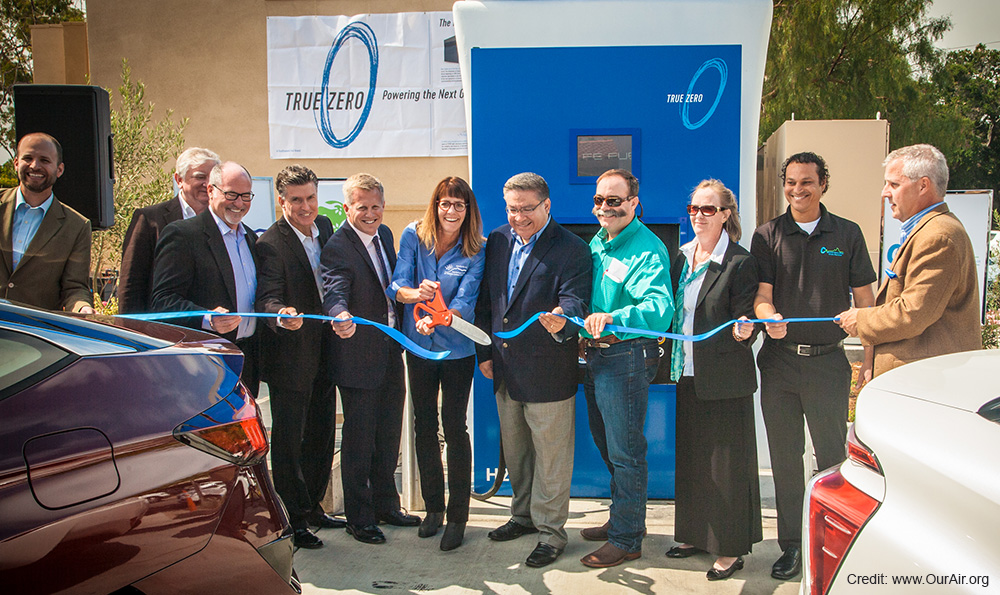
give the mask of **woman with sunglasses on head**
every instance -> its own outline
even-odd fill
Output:
[[[726,579],[745,565],[741,556],[750,552],[753,544],[762,540],[762,533],[753,403],[753,395],[757,387],[755,365],[751,349],[752,323],[737,324],[700,342],[674,341],[671,376],[677,382],[675,520],[675,540],[682,544],[667,551],[669,558],[684,558],[706,551],[717,558],[706,576],[710,580]],[[672,332],[690,335],[707,332],[732,319],[745,319],[752,314],[758,279],[756,263],[747,250],[737,244],[741,234],[735,195],[717,179],[702,181],[693,192],[687,209],[696,238],[680,247],[681,254],[672,267],[676,309]]]
[[[447,326],[431,327],[427,317],[415,322],[413,303],[431,301],[439,290],[452,314],[471,323],[484,269],[485,255],[482,222],[473,191],[464,179],[449,176],[437,184],[423,218],[407,226],[400,237],[400,249],[392,281],[387,290],[389,297],[406,305],[402,327],[407,336],[426,349],[452,352],[445,360],[430,361],[406,352],[409,384],[414,413],[415,447],[427,514],[417,531],[420,537],[434,536],[445,520],[445,488],[440,446],[438,440],[438,395],[441,391],[441,415],[447,449],[449,498],[447,509],[447,524],[440,545],[445,552],[461,546],[468,517],[471,486],[471,445],[466,423],[466,414],[475,364],[474,342]]]

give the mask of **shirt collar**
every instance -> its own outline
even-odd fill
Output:
[[[36,208],[29,205],[24,198],[19,186],[16,192],[15,210],[23,204],[30,208]],[[54,197],[54,193],[51,193],[48,199],[47,199],[37,208],[41,208],[44,216],[53,203]]]
[[[716,244],[709,258],[712,261],[718,264],[721,264],[730,242],[728,233],[723,230],[719,240]],[[694,259],[694,255],[698,240],[696,238],[681,247],[680,250],[684,255],[688,262],[690,267]]]
[[[289,222],[289,226],[301,242],[304,243],[308,240],[318,238],[318,228],[315,222],[311,225],[310,232],[311,236],[307,236],[302,233],[293,225]]]
[[[242,224],[237,226],[237,230],[233,230],[225,221],[220,218],[209,208],[208,210],[215,222],[221,234],[224,236],[230,233],[235,233],[237,239],[242,239],[244,235],[244,232]]]
[[[547,228],[551,221],[551,216],[549,216],[541,229],[530,237],[528,241],[525,242],[518,233],[511,228],[513,238],[515,243],[521,246],[525,246],[533,244]]]
[[[920,212],[912,216],[904,222],[902,223],[901,227],[903,232],[908,234],[926,214],[946,203],[943,201],[939,202],[929,206]]]
[[[607,230],[601,227],[598,232],[599,237],[606,247],[610,247],[613,243],[616,246],[621,244],[637,232],[641,223],[638,218],[633,213],[633,218],[626,227],[621,230],[613,239],[609,240],[607,238]]]
[[[356,227],[348,220],[347,222],[351,227],[358,235],[362,241],[364,246],[370,245],[374,241],[375,235],[366,233],[360,230]]]
[[[191,205],[185,199],[182,194],[178,193],[178,198],[180,202],[182,210],[183,219],[188,219],[192,218],[197,215],[197,214]]]
[[[826,231],[830,231],[833,229],[832,218],[827,209],[821,202],[820,205],[820,216],[819,221],[813,233],[817,230]],[[791,212],[790,205],[783,216],[785,217],[785,233],[792,233],[799,232],[805,234],[805,232],[798,224],[795,220]]]

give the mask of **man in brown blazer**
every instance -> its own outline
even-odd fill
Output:
[[[2,255],[0,267],[0,297],[46,309],[93,313],[93,300],[89,282],[91,255],[91,229],[89,220],[59,201],[53,194],[52,187],[64,171],[62,148],[56,139],[45,133],[30,133],[20,139],[14,163],[20,185],[7,191],[0,198],[0,251]]]
[[[164,227],[174,221],[193,218],[208,208],[208,184],[210,172],[220,161],[219,155],[210,150],[192,146],[177,156],[174,179],[179,189],[177,196],[169,200],[135,210],[123,241],[122,260],[117,289],[119,312],[125,314],[149,312],[151,304],[153,257],[157,241]]]
[[[980,299],[973,248],[965,229],[944,201],[949,175],[946,159],[938,149],[930,145],[921,144],[900,148],[890,153],[885,160],[885,185],[881,195],[889,200],[894,218],[903,222],[901,245],[879,290],[874,307],[848,310],[840,314],[840,324],[850,335],[860,337],[864,344],[874,345],[874,376],[913,361],[944,354],[982,348],[980,317]]]

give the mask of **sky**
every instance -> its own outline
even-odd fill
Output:
[[[952,27],[937,44],[939,48],[950,50],[970,48],[979,43],[985,43],[988,49],[1000,49],[1000,0],[934,0],[929,12],[930,16],[951,16]]]

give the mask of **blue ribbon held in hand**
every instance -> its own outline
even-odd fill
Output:
[[[742,320],[734,319],[722,324],[707,332],[694,335],[687,335],[612,325],[604,326],[604,331],[634,334],[656,338],[660,338],[684,341],[698,342],[707,339],[737,322],[741,323],[820,322],[839,322],[839,317],[832,318],[791,318],[779,320],[775,319],[756,319]],[[520,334],[546,312],[539,312],[532,316],[520,326],[511,331],[504,331],[495,333],[499,338],[508,339]],[[572,317],[561,314],[554,314],[564,318],[583,328],[584,320],[578,317]]]
[[[450,355],[450,350],[440,351],[432,351],[421,347],[395,328],[362,318],[357,316],[344,319],[322,315],[308,314],[290,315],[252,312],[248,313],[235,312],[231,313],[222,313],[215,311],[183,311],[181,312],[166,312],[142,314],[130,314],[118,315],[119,317],[136,320],[151,321],[210,316],[237,316],[251,318],[268,318],[309,319],[327,321],[348,322],[353,321],[355,324],[373,326],[389,336],[405,349],[424,359],[433,360],[442,360]]]

